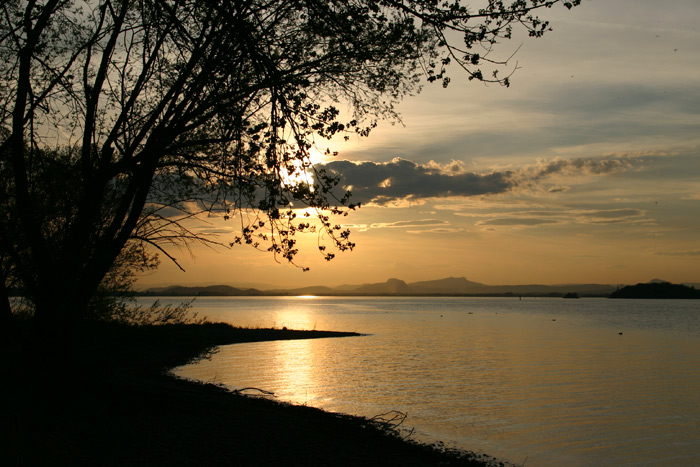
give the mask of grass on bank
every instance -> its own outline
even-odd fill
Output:
[[[218,323],[137,326],[97,323],[85,327],[78,332],[70,349],[54,353],[34,340],[30,323],[16,323],[6,365],[6,421],[9,433],[5,438],[4,465],[194,466],[199,465],[236,466],[360,466],[504,465],[486,456],[401,439],[390,426],[365,418],[329,413],[316,409],[234,394],[218,386],[177,379],[167,374],[168,369],[205,356],[219,345],[269,340],[359,336],[353,333],[238,328]]]

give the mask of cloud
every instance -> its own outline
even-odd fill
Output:
[[[474,214],[476,213],[460,212],[454,214],[462,217],[483,218],[475,223],[475,225],[482,226],[534,227],[542,225],[565,224],[585,224],[594,225],[617,224],[636,224],[653,222],[645,217],[646,212],[642,210],[632,209],[586,210],[568,210],[563,208],[561,209],[513,211],[509,212]]]
[[[326,170],[341,177],[340,183],[343,188],[352,191],[352,202],[372,203],[382,205],[401,200],[417,200],[427,198],[441,198],[455,196],[472,196],[503,193],[511,190],[514,184],[508,171],[483,174],[464,171],[461,163],[457,162],[441,165],[436,163],[420,164],[401,158],[395,158],[388,162],[366,162],[334,161],[323,165]]]
[[[597,224],[618,223],[624,223],[628,222],[633,218],[638,218],[644,216],[645,212],[637,209],[613,209],[609,210],[581,211],[575,214],[578,219],[579,223],[593,223]]]
[[[476,225],[501,226],[535,226],[545,224],[554,224],[560,222],[554,219],[525,218],[521,217],[515,217],[511,218],[497,218],[477,222]]]
[[[207,235],[228,235],[233,233],[235,231],[231,228],[219,228],[213,227],[211,228],[198,228],[196,233]]]
[[[444,226],[449,225],[449,222],[443,220],[431,219],[424,219],[422,220],[399,221],[388,223],[374,223],[370,224],[369,228],[405,228],[428,227]]]
[[[494,170],[483,174],[467,170],[463,161],[453,161],[443,164],[432,161],[422,164],[401,158],[395,158],[388,162],[370,162],[334,161],[316,166],[340,177],[340,186],[345,190],[351,190],[353,203],[384,205],[400,202],[418,202],[430,198],[467,197],[501,194],[520,189],[540,188],[551,193],[567,191],[570,187],[559,185],[548,187],[546,181],[551,178],[597,176],[620,173],[643,165],[643,158],[622,155],[603,158],[586,158],[539,160],[534,164],[515,170]]]
[[[577,158],[569,159],[557,158],[549,160],[539,160],[534,164],[523,168],[519,173],[520,177],[525,180],[537,181],[543,178],[558,175],[570,176],[573,175],[600,175],[624,172],[641,164],[641,160],[623,155],[609,158]]]
[[[460,228],[431,228],[433,229],[415,230],[407,230],[406,233],[411,234],[448,234],[460,232],[464,230]]]
[[[678,257],[690,256],[694,257],[696,256],[700,256],[700,250],[692,250],[688,251],[671,251],[657,252],[654,254],[661,256],[680,256]]]
[[[417,219],[415,220],[408,220],[392,222],[377,222],[369,224],[346,224],[342,225],[353,230],[365,232],[371,229],[404,229],[405,232],[414,234],[421,233],[450,233],[462,230],[461,228],[453,228],[448,220],[428,219]]]

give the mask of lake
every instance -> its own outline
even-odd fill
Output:
[[[700,465],[700,301],[533,298],[391,297],[208,297],[196,299],[192,308],[208,318],[241,326],[350,331],[367,334],[359,337],[253,343],[225,346],[209,360],[175,369],[175,374],[237,388],[253,387],[274,392],[277,399],[355,415],[372,416],[393,410],[408,413],[404,426],[415,428],[413,438],[429,442],[439,440],[456,447],[482,452],[502,460],[529,466],[570,465]]]

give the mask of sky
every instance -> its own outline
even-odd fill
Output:
[[[700,3],[696,0],[585,0],[571,11],[559,6],[540,15],[550,20],[554,30],[540,39],[516,38],[499,46],[502,59],[517,51],[509,69],[516,67],[510,88],[468,81],[453,69],[450,86],[429,85],[397,106],[402,122],[383,121],[368,137],[322,143],[340,155],[321,162],[342,175],[342,185],[351,188],[354,202],[362,201],[363,207],[338,221],[351,228],[355,249],[326,262],[318,252],[315,234],[298,239],[301,251],[296,262],[311,269],[307,272],[246,246],[213,249],[195,245],[188,250],[173,250],[185,273],[164,259],[158,271],[139,277],[138,287],[173,284],[287,287],[373,283],[397,277],[408,282],[460,276],[484,284],[548,284],[581,283],[632,284],[659,278],[673,282],[700,282]],[[199,231],[217,233],[224,244],[232,239],[235,226],[215,217],[196,227]]]

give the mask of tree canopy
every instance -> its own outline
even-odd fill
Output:
[[[505,61],[493,57],[494,47],[519,27],[535,38],[550,29],[535,13],[560,3],[569,9],[580,1],[545,0],[483,1],[478,9],[453,0],[6,0],[0,8],[0,172],[2,181],[0,244],[0,278],[3,307],[10,311],[6,288],[16,283],[35,305],[37,319],[51,325],[81,319],[92,296],[128,245],[142,252],[144,264],[152,262],[145,244],[168,256],[167,243],[210,240],[187,230],[184,220],[212,210],[240,221],[241,233],[229,243],[248,243],[292,262],[297,251],[295,233],[315,230],[327,240],[318,247],[331,260],[333,247],[341,251],[353,248],[348,231],[331,219],[354,208],[347,196],[333,197],[334,177],[314,169],[308,153],[317,140],[337,135],[368,134],[380,118],[395,117],[394,104],[419,89],[422,81],[448,84],[450,66],[474,79],[509,84],[508,73],[498,74]],[[306,216],[319,218],[316,223],[298,213],[306,206]]]

